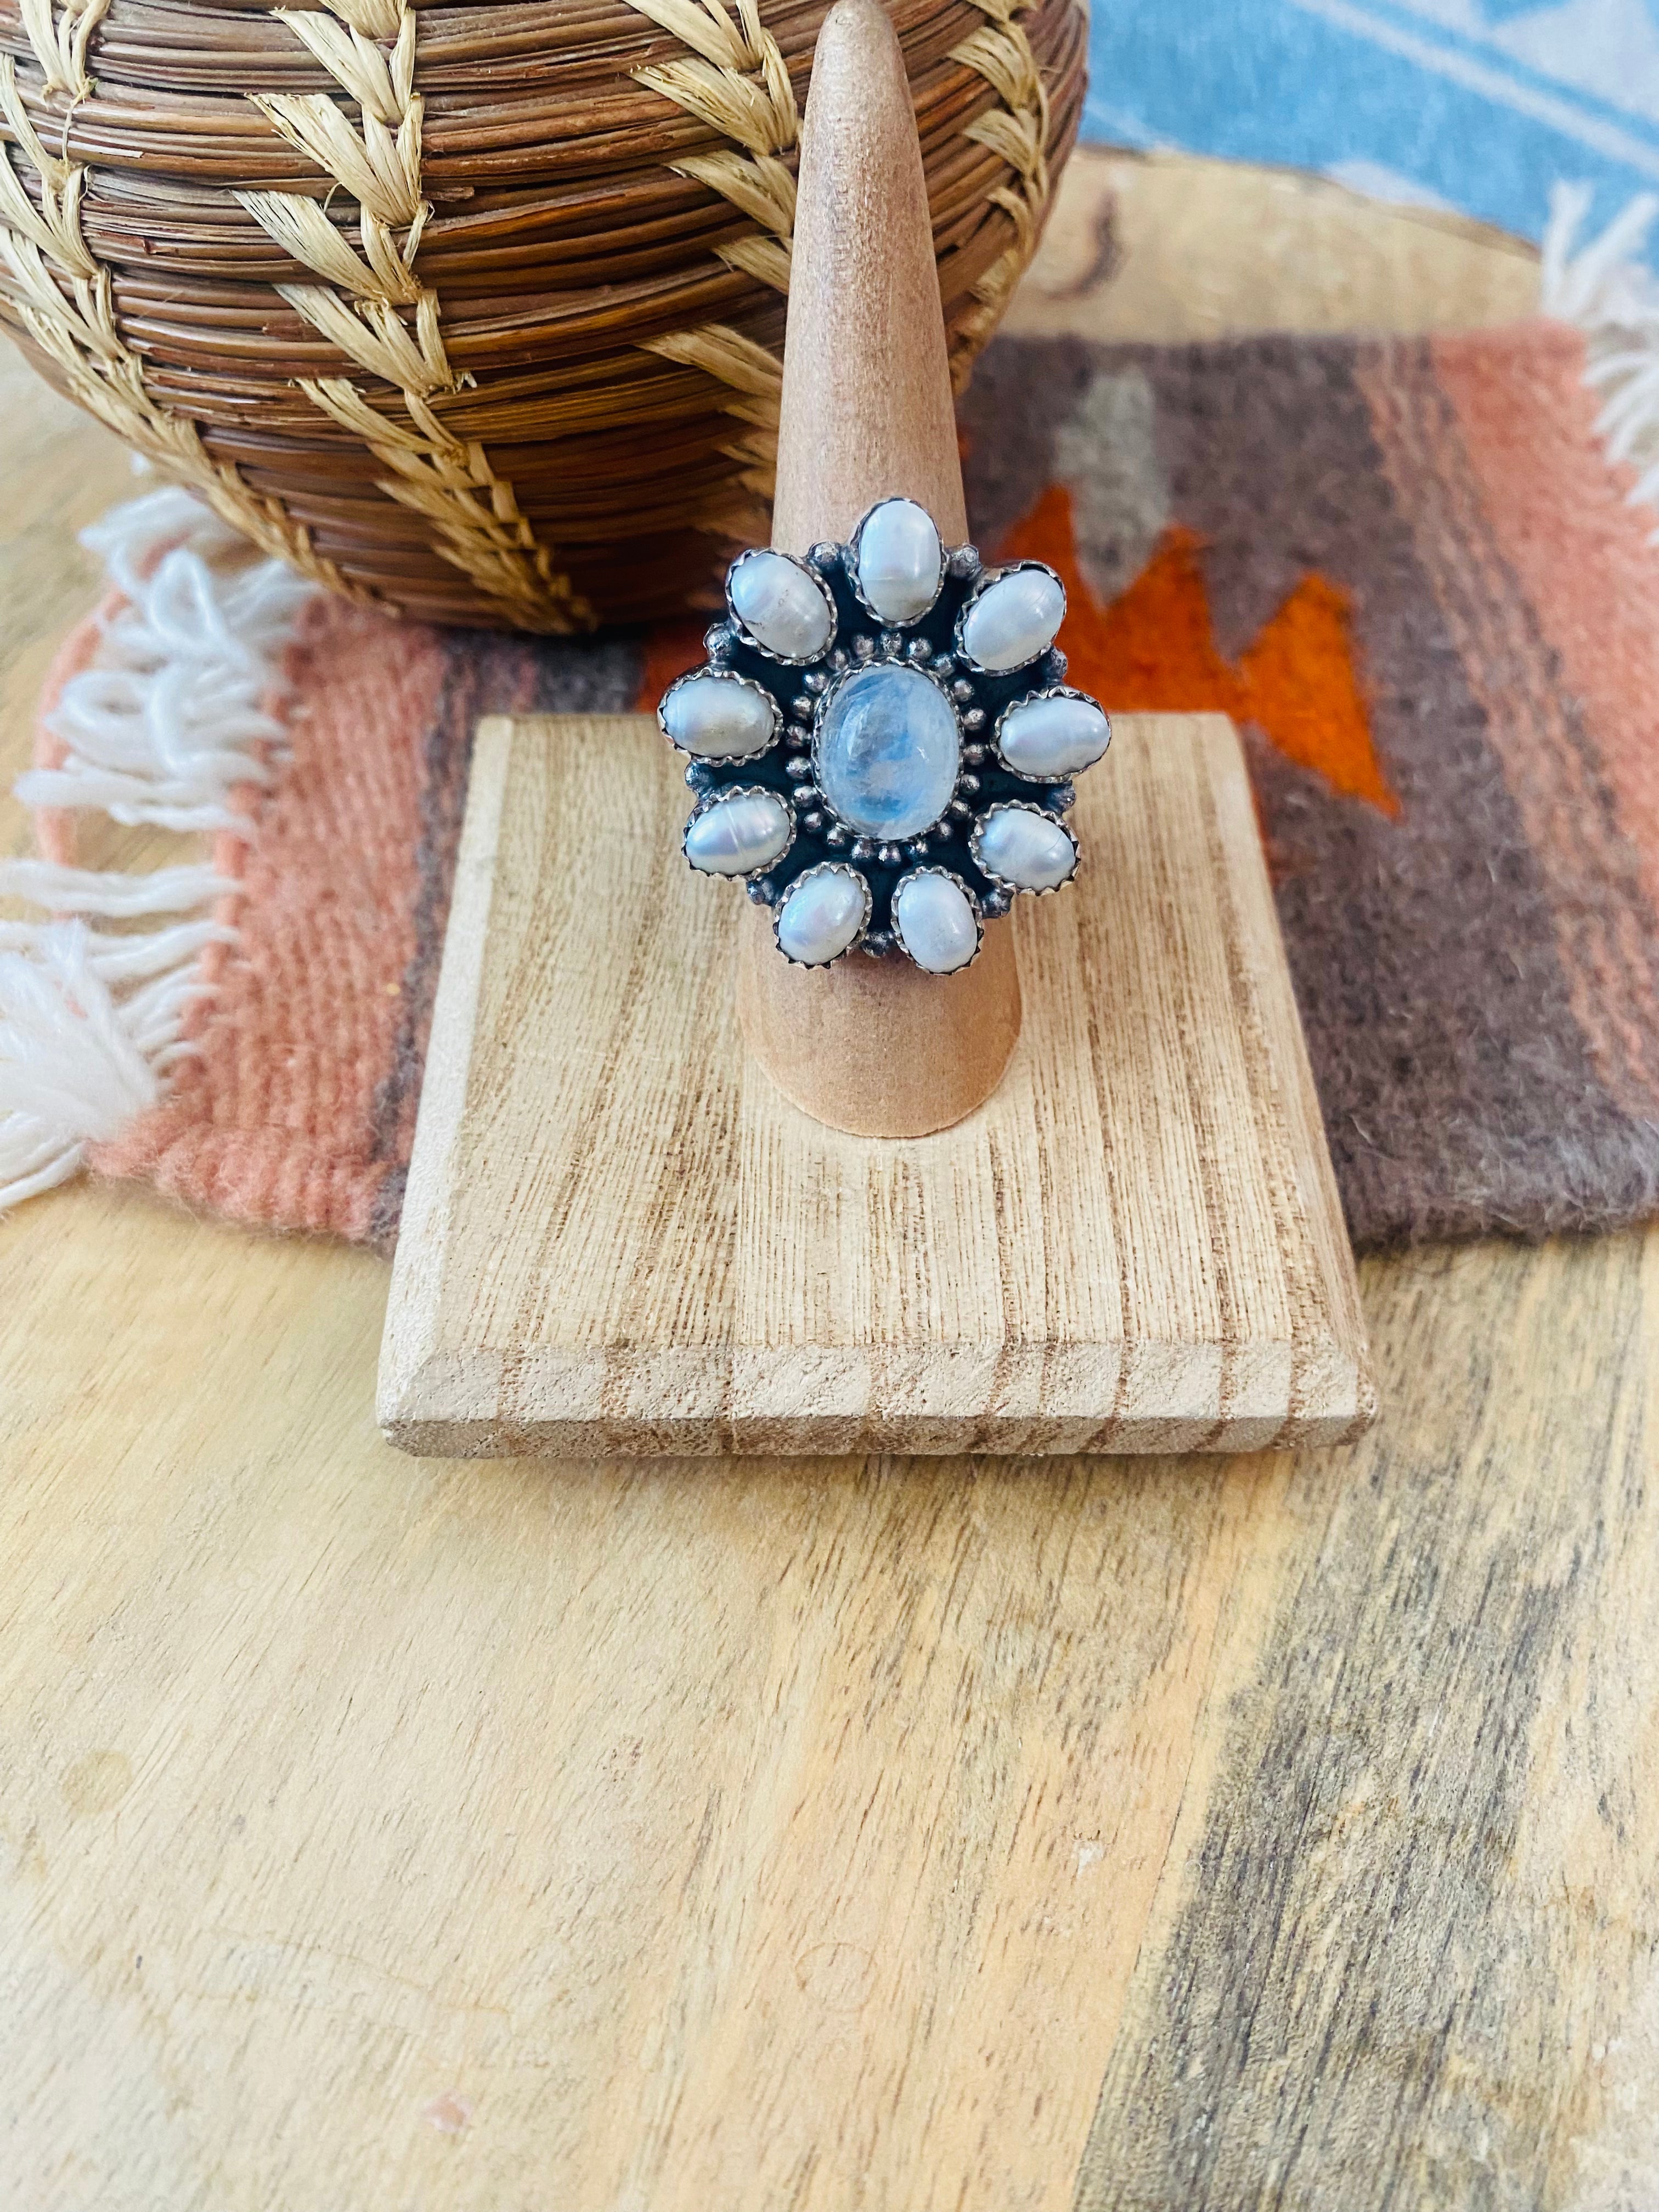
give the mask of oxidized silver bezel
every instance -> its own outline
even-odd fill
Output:
[[[1064,623],[1068,604],[1063,580],[1048,563],[1026,558],[983,571],[972,591],[963,601],[958,612],[953,633],[953,652],[963,666],[976,674],[994,678],[1013,676],[1033,665],[1054,648],[1060,625]],[[1051,577],[1061,591],[1061,616],[1054,636],[1024,660],[1007,668],[990,669],[976,660],[966,651],[963,638],[966,623],[974,608],[993,586],[1009,576],[1028,571],[1039,571]]]
[[[981,873],[1002,890],[1016,896],[1041,897],[1053,895],[1073,883],[1082,858],[1079,842],[1066,825],[1050,811],[1025,799],[997,799],[976,817],[968,840],[969,854]],[[1059,829],[1073,848],[1073,869],[1060,884],[1046,886],[1032,886],[1016,883],[989,866],[981,856],[981,846],[984,828],[994,814],[1006,811],[1021,811],[1036,816]]]
[[[929,864],[907,869],[894,886],[889,907],[893,939],[905,956],[924,974],[936,974],[940,971],[923,969],[904,941],[898,914],[898,896],[906,883],[923,876],[940,876],[954,884],[965,896],[975,920],[976,936],[975,952],[959,968],[945,972],[952,975],[963,973],[974,964],[982,951],[985,936],[985,921],[980,902],[967,882],[952,869]]]
[[[866,933],[873,908],[873,896],[868,878],[859,866],[847,860],[821,861],[801,872],[789,884],[772,911],[774,945],[787,963],[811,971],[831,967],[858,949]],[[863,896],[863,915],[857,932],[846,947],[828,961],[808,962],[797,959],[784,950],[779,933],[784,908],[799,886],[826,872],[850,877],[861,889]]]
[[[997,717],[991,741],[998,763],[1007,773],[1030,783],[1053,785],[1066,782],[1097,766],[1109,750],[1113,732],[1111,720],[1096,698],[1075,687],[1063,684],[1030,693],[1010,701]],[[1035,774],[1015,765],[1006,755],[1002,743],[1003,726],[1011,714],[1043,702],[1060,698],[1074,699],[1101,712],[1107,726],[1107,745],[1087,768]]]
[[[726,573],[726,597],[729,619],[740,640],[774,665],[809,668],[822,660],[836,646],[839,628],[839,616],[833,595],[819,572],[810,562],[799,556],[781,552],[774,548],[750,548],[738,556]],[[810,580],[823,600],[830,620],[825,643],[817,652],[800,657],[785,656],[766,645],[750,629],[738,613],[732,597],[732,586],[741,568],[759,557],[784,559]]]
[[[941,675],[927,665],[902,658],[877,654],[838,672],[817,698],[812,723],[810,752],[818,805],[854,839],[878,848],[884,846],[904,848],[938,832],[962,793],[963,777],[970,771],[963,756],[969,740],[959,707]],[[957,734],[958,761],[951,795],[939,812],[927,825],[896,837],[884,837],[860,828],[836,808],[825,792],[821,769],[820,750],[822,725],[831,702],[851,680],[874,669],[907,669],[931,682],[951,711]]]
[[[936,520],[921,502],[898,493],[873,504],[860,520],[847,549],[846,572],[857,602],[880,628],[904,631],[921,624],[931,614],[944,587],[951,557]],[[927,516],[939,545],[939,566],[933,589],[926,606],[912,616],[900,621],[877,610],[864,592],[860,564],[860,554],[865,526],[884,507],[901,503],[915,507]]]
[[[796,811],[788,798],[767,785],[729,785],[701,797],[688,817],[682,836],[682,856],[694,872],[711,880],[756,881],[785,860],[797,838]],[[775,800],[784,809],[788,826],[788,837],[784,848],[753,869],[743,872],[713,871],[698,867],[690,858],[688,842],[691,829],[701,817],[725,803],[751,796],[763,796]]]
[[[721,763],[758,759],[776,744],[785,725],[781,708],[773,692],[757,680],[727,669],[707,665],[686,672],[669,685],[658,705],[656,718],[660,730],[673,748],[689,760]],[[714,680],[736,685],[755,693],[765,702],[770,712],[770,733],[763,744],[744,752],[712,753],[694,751],[673,737],[665,720],[665,709],[671,699],[683,686]]]

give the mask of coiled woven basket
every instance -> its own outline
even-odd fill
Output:
[[[414,617],[560,633],[682,609],[741,541],[763,537],[775,442],[800,112],[823,0],[0,0],[0,314],[52,380],[263,546],[335,591]],[[964,375],[1034,249],[1082,100],[1085,23],[1077,0],[891,0],[918,113],[953,356]]]

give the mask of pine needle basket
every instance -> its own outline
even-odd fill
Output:
[[[699,604],[735,544],[764,538],[774,456],[800,112],[825,0],[0,0],[0,317],[49,379],[252,538],[335,592],[414,617],[562,634]],[[953,360],[964,378],[1036,245],[1054,178],[1073,140],[1083,94],[1086,21],[1076,0],[890,0],[917,111]]]

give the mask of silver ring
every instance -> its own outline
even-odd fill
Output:
[[[1075,873],[1077,842],[1062,819],[1075,802],[1073,776],[1105,753],[1110,726],[1092,698],[1065,684],[1066,657],[1054,645],[1066,604],[1060,578],[1040,562],[987,571],[971,545],[947,550],[931,518],[913,501],[894,497],[868,510],[847,544],[816,544],[805,557],[751,550],[732,564],[726,586],[730,617],[707,633],[708,661],[671,685],[658,712],[659,726],[684,755],[696,802],[684,839],[688,860],[703,872],[741,876],[751,899],[772,909],[774,942],[796,965],[826,966],[852,953],[906,957],[934,973],[951,973],[976,956],[985,921],[1005,913],[1018,894],[1048,895]]]

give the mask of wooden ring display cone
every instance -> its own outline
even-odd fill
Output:
[[[804,555],[817,543],[849,540],[862,514],[882,499],[902,495],[927,508],[951,547],[968,537],[948,358],[920,144],[898,41],[878,0],[838,0],[820,31],[803,129],[783,380],[773,543],[779,550]],[[952,976],[927,975],[899,955],[872,961],[856,953],[825,969],[796,967],[778,956],[764,908],[744,918],[738,978],[738,1013],[750,1051],[780,1090],[820,1122],[873,1138],[922,1135],[951,1127],[980,1106],[1000,1082],[1019,1036],[1022,1004],[1011,923],[991,921],[974,963]]]

